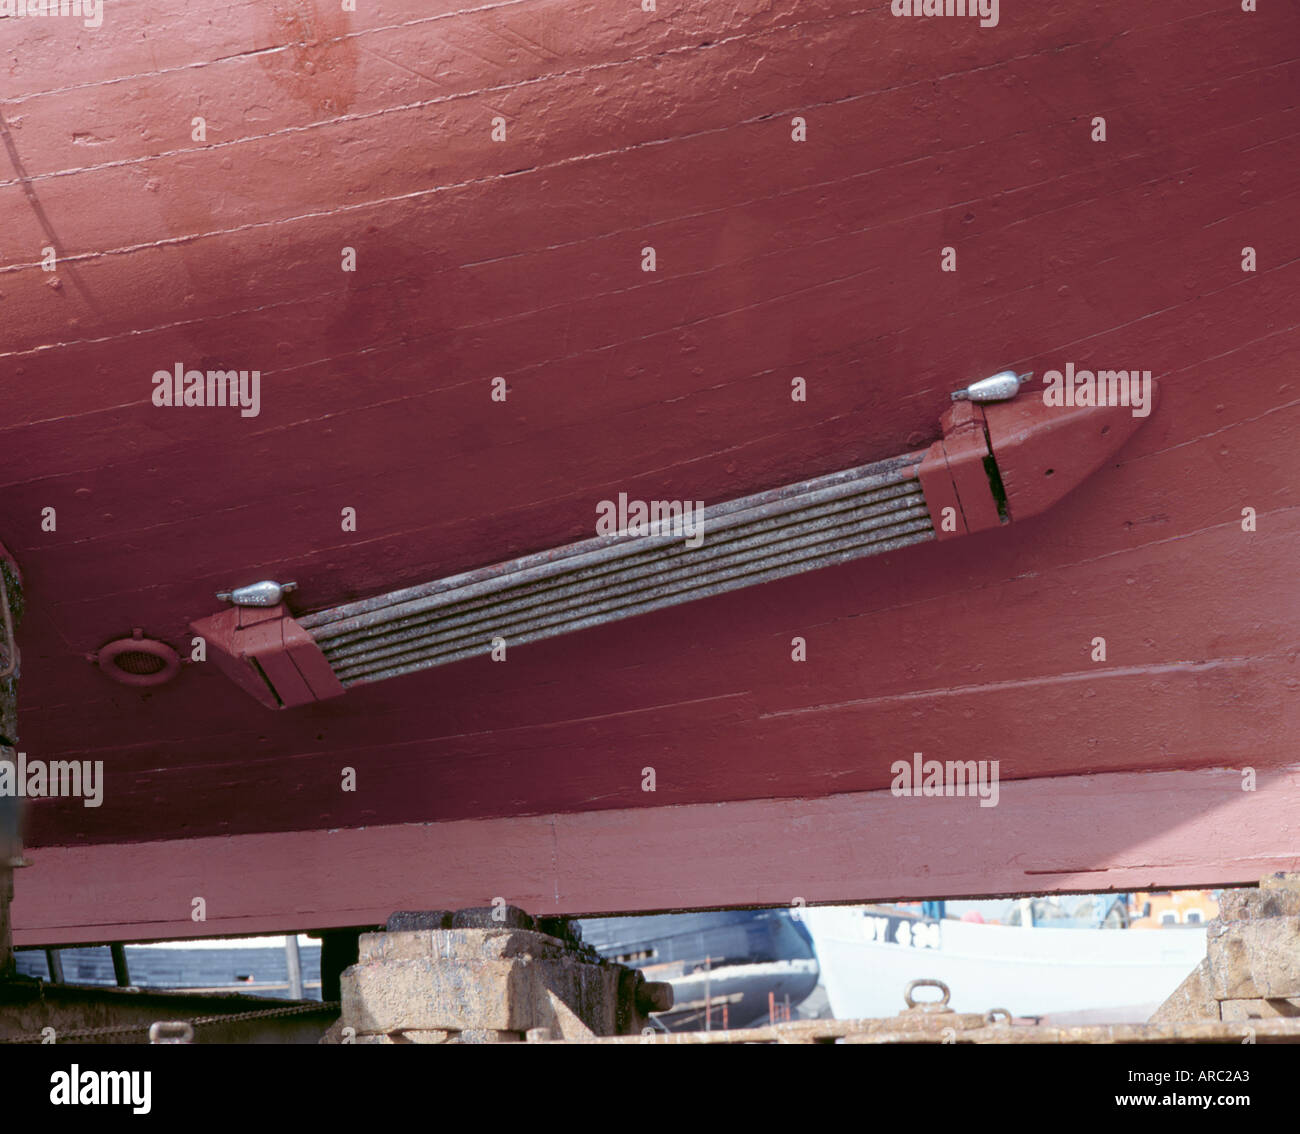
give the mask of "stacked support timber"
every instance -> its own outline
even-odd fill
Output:
[[[1240,1021],[1300,1017],[1300,874],[1276,874],[1262,880],[1258,889],[1226,889],[1221,896],[1219,917],[1208,926],[1206,956],[1152,1017],[1152,1023],[1204,1020]]]

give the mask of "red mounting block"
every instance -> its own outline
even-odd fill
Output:
[[[316,642],[290,615],[282,603],[270,608],[235,607],[192,623],[192,630],[205,639],[210,656],[231,679],[265,705],[272,708],[287,708],[340,695],[345,691]]]
[[[965,401],[955,402],[942,418],[944,437],[932,445],[917,471],[938,540],[943,540],[1023,519],[1048,509],[1099,468],[1145,421],[1126,406],[1048,407],[1039,399],[1023,396],[1017,400],[981,405]],[[1156,396],[1156,383],[1152,383],[1152,407]]]

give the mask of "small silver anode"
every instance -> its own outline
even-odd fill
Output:
[[[1007,400],[1015,397],[1023,383],[1033,377],[1033,372],[1017,375],[1013,370],[1006,370],[984,379],[975,382],[963,389],[952,392],[951,397],[953,401],[966,400],[974,402],[991,402]]]
[[[297,588],[297,583],[280,584],[273,581],[263,581],[237,588],[227,592],[218,592],[216,597],[221,600],[230,602],[236,606],[259,607],[269,607],[279,605],[285,594]]]

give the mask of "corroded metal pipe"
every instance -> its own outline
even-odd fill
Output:
[[[682,527],[663,522],[643,536],[619,532],[304,616],[298,621],[316,641],[343,686],[386,678],[490,652],[495,640],[524,644],[935,538],[916,472],[924,454],[917,452],[704,508],[699,547],[686,544]]]
[[[842,528],[863,532],[887,525],[912,513],[924,515],[924,499],[915,487],[899,486],[886,494],[840,502],[818,513],[819,524],[788,525],[776,531],[758,524],[729,531],[692,550],[680,542],[635,556],[516,586],[486,596],[377,622],[326,641],[326,650],[333,659],[369,650],[374,636],[381,631],[388,636],[417,635],[434,625],[440,630],[484,621],[499,621],[502,615],[566,600],[582,601],[602,592],[652,586],[666,578],[734,565],[739,568],[765,553],[830,539]]]
[[[566,571],[598,561],[611,559],[681,542],[681,535],[663,532],[644,536],[621,534],[602,536],[411,587],[302,616],[297,621],[319,641],[371,624],[368,616],[400,604],[417,604],[433,598],[427,607],[413,605],[406,613],[438,606],[438,597],[458,589],[458,599]],[[715,532],[750,519],[762,519],[805,508],[812,504],[914,479],[915,471],[925,454],[920,451],[705,508],[706,530]]]

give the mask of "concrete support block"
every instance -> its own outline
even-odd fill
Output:
[[[606,962],[585,945],[558,918],[536,923],[523,910],[401,912],[389,919],[390,932],[361,935],[358,962],[341,977],[342,1025],[354,1028],[358,1043],[367,1037],[384,1037],[391,1042],[522,1042],[527,1033],[567,1039],[635,1033],[646,1024],[646,1012],[671,1006],[671,987],[646,983],[641,973]],[[531,928],[540,924],[565,936],[556,936]]]
[[[1300,997],[1300,917],[1268,917],[1251,921],[1229,922],[1212,922],[1208,928],[1207,949],[1212,992],[1217,1000]]]
[[[453,930],[407,931],[361,934],[359,946],[359,964],[413,960],[474,962],[523,958],[552,960],[570,955],[569,947],[561,940],[529,930]]]
[[[527,988],[522,969],[507,962],[470,962],[425,960],[386,961],[378,964],[359,963],[342,975],[342,1018],[361,1034],[392,1033],[410,1028],[431,1029],[525,1028],[531,1025],[526,1003]]]

